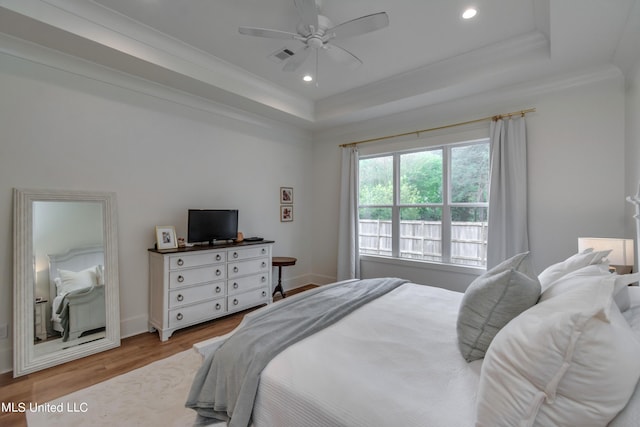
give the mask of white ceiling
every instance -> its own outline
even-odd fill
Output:
[[[300,42],[259,38],[238,34],[239,25],[295,32],[299,17],[292,0],[0,0],[0,31],[18,37],[225,104],[314,129],[406,110],[500,87],[602,65],[615,65],[623,69],[637,60],[640,21],[639,0],[324,0],[319,3],[321,13],[336,24],[368,14],[384,11],[389,14],[390,25],[384,29],[334,42],[360,58],[364,64],[355,71],[333,61],[320,50],[315,83],[302,82],[302,74],[316,72],[316,57],[312,54],[297,72],[282,72],[283,64],[274,62],[268,55],[284,47],[295,50],[301,46]],[[460,15],[469,4],[479,9],[476,18],[465,22]]]

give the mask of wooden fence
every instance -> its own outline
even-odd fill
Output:
[[[405,258],[432,261],[441,261],[442,251],[442,231],[440,222],[426,221],[400,221],[400,257]],[[486,266],[487,222],[453,222],[451,233],[451,263],[478,266]],[[392,240],[391,235],[392,225],[390,220],[373,220],[361,219],[359,223],[359,237],[360,253],[388,256],[392,256]]]

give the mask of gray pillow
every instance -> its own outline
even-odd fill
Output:
[[[483,358],[491,342],[500,329],[512,319],[535,304],[539,299],[541,291],[541,286],[537,276],[533,271],[528,251],[515,256],[503,262],[477,278],[469,285],[462,299],[457,321],[458,346],[464,358],[469,362]]]

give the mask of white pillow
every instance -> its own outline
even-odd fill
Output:
[[[98,284],[96,269],[97,266],[93,266],[77,272],[66,270],[58,270],[58,273],[61,280],[61,285],[58,289],[58,295],[63,295],[72,291],[87,288]]]
[[[619,427],[640,426],[640,381],[636,386],[635,390],[624,409],[608,424],[608,427]],[[638,340],[640,340],[640,306],[635,305],[623,315],[634,332]]]
[[[600,251],[595,252],[590,248],[579,253],[575,254],[563,261],[552,265],[548,267],[539,274],[538,278],[540,282],[543,292],[555,281],[559,279],[565,275],[589,265],[604,263],[606,257],[612,250]]]
[[[54,280],[56,287],[56,291],[57,291],[56,295],[58,296],[63,295],[62,280],[58,277],[54,278]]]
[[[614,300],[622,313],[630,307],[630,301],[628,291],[628,285],[640,280],[640,273],[621,275],[613,274],[608,270],[608,266],[605,262],[604,264],[596,264],[587,266],[566,275],[552,283],[540,296],[540,302],[541,302],[572,289],[585,283],[585,279],[592,277],[606,277],[613,276],[615,281],[614,294]]]
[[[640,376],[640,365],[637,361],[640,344],[612,299],[615,285],[615,276],[585,276],[583,284],[539,303],[515,318],[497,334],[489,348],[482,365],[477,404],[477,427],[520,426],[604,426],[626,405]]]
[[[96,274],[97,284],[100,285],[104,285],[104,266],[102,265],[97,265],[96,268]]]

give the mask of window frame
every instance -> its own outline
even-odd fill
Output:
[[[393,192],[391,205],[378,204],[372,205],[361,204],[358,198],[358,217],[361,209],[373,209],[378,208],[391,209],[391,238],[392,242],[391,249],[391,256],[359,252],[359,257],[382,257],[405,261],[455,266],[461,267],[486,269],[486,265],[474,265],[451,261],[452,239],[452,208],[487,208],[487,217],[489,205],[488,194],[486,202],[451,202],[451,172],[452,150],[457,147],[461,147],[484,144],[489,145],[489,162],[491,157],[490,138],[483,137],[469,140],[425,146],[402,150],[360,156],[358,166],[361,160],[388,157],[392,158],[392,170]],[[442,151],[442,203],[403,204],[400,202],[401,176],[401,155],[429,151]],[[400,211],[404,208],[421,208],[423,207],[433,207],[441,209],[441,260],[437,261],[400,257]],[[487,185],[490,184],[490,174],[487,178]],[[357,188],[360,189],[360,181]]]

